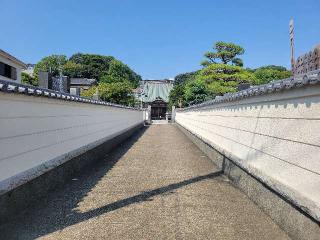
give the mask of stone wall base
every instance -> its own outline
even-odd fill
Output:
[[[273,221],[281,227],[292,239],[301,240],[320,240],[320,223],[304,212],[292,203],[288,201],[285,197],[278,193],[246,171],[231,159],[229,159],[201,139],[180,125],[176,124],[180,130],[210,158],[213,162],[215,164],[223,170],[225,175],[231,180],[232,184],[242,191],[268,215],[273,219]]]
[[[113,138],[90,150],[73,158],[59,166],[53,169],[6,193],[0,196],[0,224],[1,224],[7,221],[14,215],[35,204],[49,192],[62,185],[85,168],[104,158],[106,154],[116,147],[122,142],[131,136],[136,132],[143,127],[143,124],[139,124],[125,132],[121,133]]]

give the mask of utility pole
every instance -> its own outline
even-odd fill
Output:
[[[295,65],[294,48],[294,23],[292,18],[289,23],[289,27],[290,41],[291,57],[291,70],[294,76],[295,70]]]

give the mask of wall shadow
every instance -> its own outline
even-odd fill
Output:
[[[35,239],[53,232],[59,231],[67,227],[116,210],[130,205],[152,200],[153,197],[164,194],[171,194],[172,191],[197,182],[217,177],[223,174],[222,170],[205,175],[199,176],[182,181],[146,191],[140,193],[108,204],[104,206],[85,212],[79,212],[77,209],[78,205],[96,185],[117,163],[121,158],[140,138],[144,134],[148,127],[143,128],[108,154],[104,159],[93,166],[77,175],[73,179],[63,186],[51,193],[37,205],[27,209],[6,224],[0,227],[0,234],[5,239]]]

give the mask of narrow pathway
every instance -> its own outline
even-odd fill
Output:
[[[52,193],[37,206],[22,213],[12,222],[0,227],[0,239],[138,239],[274,239],[289,239],[280,228],[240,191],[232,186],[228,181],[201,151],[177,128],[173,125],[152,125],[143,132],[132,138],[108,156],[100,163],[74,179],[66,185]]]

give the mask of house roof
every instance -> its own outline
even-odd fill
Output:
[[[158,99],[160,99],[164,101],[165,102],[169,102],[169,94],[172,88],[173,88],[173,84],[171,83],[161,82],[149,81],[151,82],[146,81],[143,87],[142,96],[142,101],[145,102],[152,102]]]
[[[81,85],[90,86],[96,84],[97,80],[96,79],[80,78],[71,78],[70,80],[70,84],[73,85]]]
[[[0,56],[1,56],[15,63],[23,68],[25,68],[28,66],[25,63],[19,60],[13,56],[1,49],[0,50]]]

